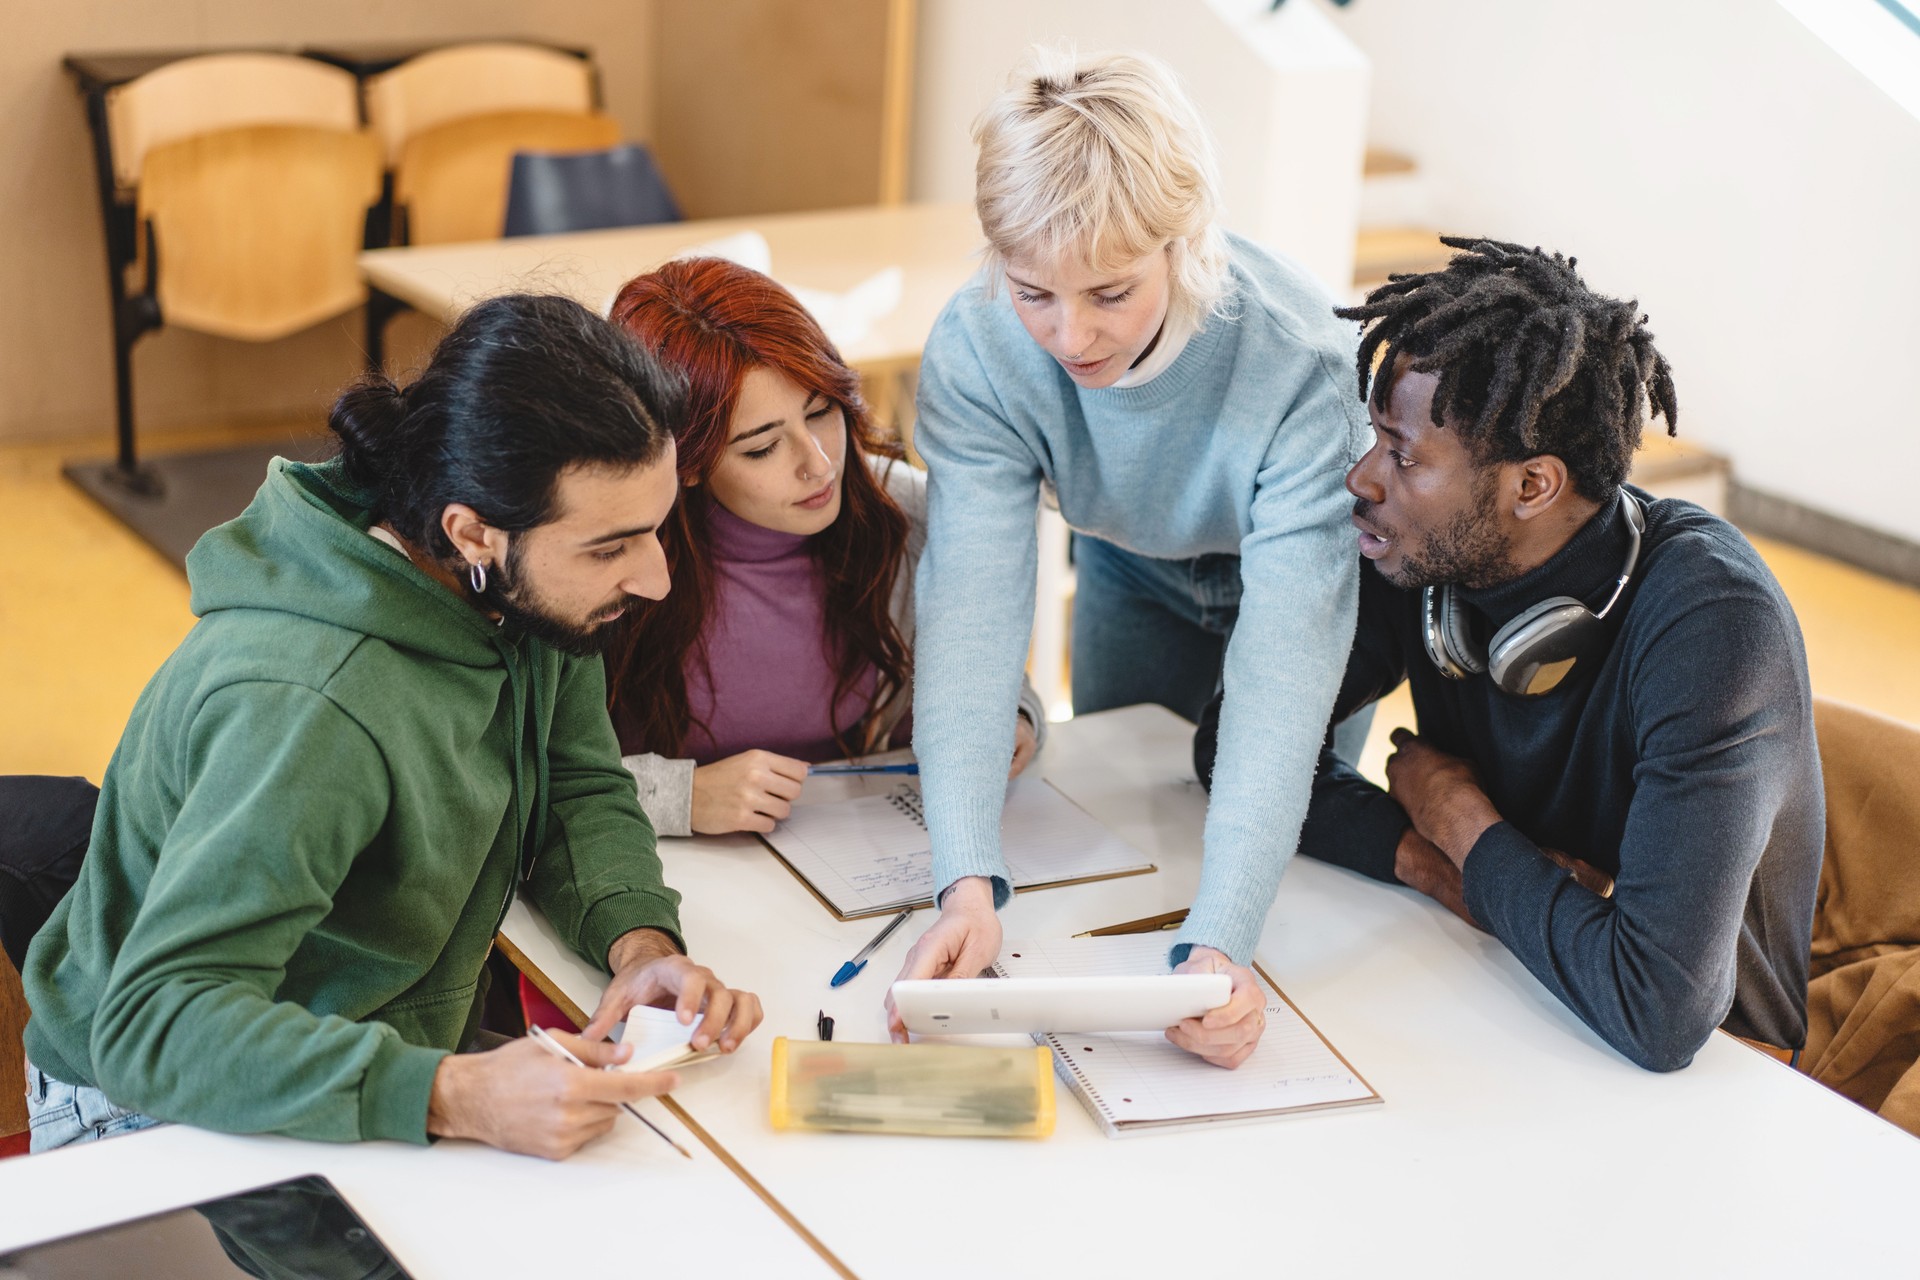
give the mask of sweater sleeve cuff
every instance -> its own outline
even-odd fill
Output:
[[[684,955],[687,951],[674,903],[666,898],[641,891],[624,891],[599,900],[585,913],[580,930],[579,947],[583,956],[605,972],[608,952],[618,938],[637,928],[653,928],[667,934]]]
[[[934,845],[932,858],[936,903],[956,881],[972,875],[992,879],[995,910],[1002,908],[1011,897],[1010,875],[998,847],[1005,786],[1003,781],[983,797],[970,797],[954,816],[955,820],[946,822],[928,821]]]
[[[650,820],[657,835],[683,837],[692,836],[691,813],[696,762],[691,759],[671,759],[649,753],[624,756],[621,762],[635,778],[639,804]]]
[[[1470,914],[1500,937],[1508,938],[1508,919],[1516,902],[1542,901],[1566,875],[1541,854],[1537,845],[1510,822],[1501,821],[1488,828],[1475,842],[1462,866],[1463,892]]]
[[[1255,945],[1267,913],[1265,909],[1257,911],[1237,910],[1226,913],[1203,912],[1200,903],[1196,902],[1170,951],[1170,964],[1177,965],[1188,960],[1193,946],[1204,945],[1219,951],[1235,964],[1250,966]]]
[[[944,897],[957,881],[969,875],[980,875],[989,879],[992,887],[994,909],[1001,910],[1011,898],[1012,892],[1009,880],[1003,875],[985,871],[979,872],[964,872],[951,878],[936,894],[935,904],[937,908],[943,904]]]
[[[386,1036],[369,1065],[361,1087],[360,1132],[363,1140],[389,1139],[424,1145],[428,1139],[426,1124],[434,1078],[445,1051],[413,1045],[396,1034]]]

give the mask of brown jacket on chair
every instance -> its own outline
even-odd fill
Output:
[[[1800,1067],[1811,1077],[1920,1137],[1920,729],[1829,701],[1816,699],[1816,724],[1826,788],[1827,834],[1813,929],[1808,1004],[1809,1032]]]

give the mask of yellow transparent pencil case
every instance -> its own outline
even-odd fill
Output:
[[[1046,1047],[989,1047],[960,1045],[793,1041],[781,1036],[773,1041],[770,1112],[773,1128],[927,1135],[1043,1138],[1053,1133],[1056,1115],[1052,1052]]]

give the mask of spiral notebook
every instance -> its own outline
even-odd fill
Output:
[[[917,784],[903,783],[888,794],[794,806],[790,816],[761,838],[836,917],[847,920],[895,912],[907,906],[932,905],[931,846]],[[1042,778],[1021,777],[1009,785],[1002,821],[1002,853],[1015,889],[1039,889],[1154,871],[1156,867],[1134,847],[1117,837]]]
[[[1100,1034],[1060,1033],[1034,1037],[1054,1050],[1056,1072],[1110,1138],[1201,1124],[1239,1123],[1310,1111],[1377,1103],[1383,1100],[1255,965],[1266,999],[1266,1029],[1255,1052],[1235,1070],[1219,1069],[1170,1044],[1161,1032]],[[1165,972],[1170,936],[1164,933],[1005,943],[993,972],[1003,977],[1142,975]]]

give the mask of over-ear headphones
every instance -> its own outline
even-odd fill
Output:
[[[1628,521],[1630,542],[1627,555],[1612,595],[1597,613],[1577,599],[1560,595],[1532,605],[1498,630],[1489,642],[1482,643],[1451,585],[1429,586],[1423,590],[1423,639],[1428,656],[1443,675],[1455,680],[1486,672],[1501,691],[1514,696],[1540,697],[1557,687],[1580,659],[1598,654],[1607,646],[1603,621],[1620,598],[1636,567],[1646,520],[1639,502],[1623,486],[1618,493]]]

